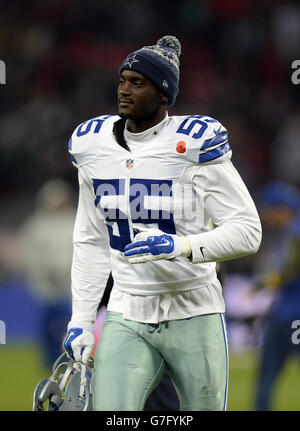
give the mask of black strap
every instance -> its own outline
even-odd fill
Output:
[[[125,119],[121,119],[114,123],[113,129],[113,133],[115,136],[118,144],[125,149],[129,151],[131,151],[130,150],[126,143],[124,136],[124,132],[126,120]]]

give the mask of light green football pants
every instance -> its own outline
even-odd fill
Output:
[[[180,401],[180,409],[186,411],[225,410],[227,401],[228,362],[227,337],[223,314],[210,314],[197,316],[187,319],[167,321],[159,324],[146,324],[124,319],[120,313],[108,312],[103,327],[94,360],[94,369],[92,381],[93,399],[93,410],[112,411],[142,411],[147,398],[160,382],[167,367]]]

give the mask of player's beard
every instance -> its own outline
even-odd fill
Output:
[[[131,106],[130,104],[130,108],[127,113],[125,109],[123,113],[123,109],[119,107],[119,116],[124,119],[129,119],[136,122],[141,121],[150,121],[154,117],[155,117],[161,106],[161,102],[159,97],[156,98],[148,99],[147,103],[139,104],[135,102]]]

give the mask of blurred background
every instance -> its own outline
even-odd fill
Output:
[[[228,130],[235,164],[255,200],[263,223],[263,241],[260,251],[254,256],[228,262],[220,268],[226,301],[230,351],[230,374],[228,410],[300,410],[299,388],[300,378],[299,343],[297,329],[300,324],[300,226],[299,218],[300,158],[300,87],[292,83],[292,62],[300,57],[300,6],[298,1],[244,0],[151,0],[27,0],[13,0],[0,7],[0,59],[6,63],[6,84],[0,84],[0,321],[0,377],[1,381],[0,410],[31,410],[33,391],[38,381],[49,375],[50,366],[60,350],[65,327],[70,317],[70,282],[71,242],[77,195],[77,175],[68,155],[67,144],[75,126],[91,117],[116,113],[116,90],[119,66],[127,54],[145,45],[152,45],[164,34],[174,34],[182,43],[180,93],[169,115],[204,114],[217,118]]]

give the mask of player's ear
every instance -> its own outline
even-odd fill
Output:
[[[160,99],[162,104],[164,104],[168,105],[169,103],[168,97],[166,96],[162,93],[160,93]]]

